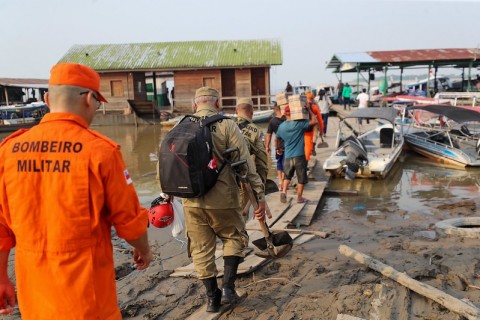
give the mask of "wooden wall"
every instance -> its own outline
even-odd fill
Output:
[[[145,72],[118,72],[116,73],[101,73],[100,92],[110,102],[104,105],[106,110],[123,110],[127,114],[131,111],[127,100],[131,99],[138,100],[147,100],[145,81]]]
[[[195,91],[199,88],[205,85],[211,86],[221,92],[221,71],[218,69],[213,69],[209,70],[197,70],[175,71],[174,74],[175,109],[177,112],[184,113],[189,113],[193,112],[192,103],[195,95]]]
[[[236,72],[236,93],[239,98],[246,97],[251,97],[252,92],[251,91],[251,73],[250,69],[237,69]]]
[[[109,102],[105,106],[105,110],[123,110],[127,115],[131,111],[127,100],[147,100],[145,80],[145,72],[118,72],[114,73],[101,73],[101,78],[100,91]],[[221,69],[203,69],[197,70],[174,71],[175,111],[181,113],[191,113],[193,110],[192,105],[195,93],[197,89],[203,86],[212,86],[222,94],[222,73]],[[232,96],[243,97],[250,97],[257,94],[252,91],[252,70],[249,68],[234,69],[235,79],[235,94]],[[256,68],[255,74],[262,71],[257,69],[263,69],[266,95],[270,94],[270,80],[269,67],[264,68]],[[232,107],[236,103],[232,100]]]

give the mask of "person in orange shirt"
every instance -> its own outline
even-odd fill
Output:
[[[312,154],[316,155],[315,151],[315,147],[316,139],[317,135],[323,136],[324,126],[321,113],[319,108],[317,104],[315,104],[314,99],[314,95],[309,92],[306,94],[307,100],[307,107],[310,108],[317,119],[317,124],[306,131],[304,135],[305,147],[305,152],[306,160],[309,161]]]
[[[107,101],[99,92],[100,78],[97,72],[87,66],[71,63],[59,63],[52,68],[49,83],[49,90],[45,97],[51,112],[46,115],[38,125],[28,130],[19,130],[5,139],[0,146],[0,314],[12,313],[15,302],[14,287],[7,274],[9,250],[15,246],[15,268],[18,303],[22,319],[102,319],[122,319],[117,302],[111,233],[111,226],[115,227],[117,234],[133,246],[133,257],[136,268],[141,270],[148,267],[152,259],[146,231],[148,223],[147,210],[141,206],[117,144],[105,137],[88,128],[99,106]]]

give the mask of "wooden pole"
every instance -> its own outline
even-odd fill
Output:
[[[480,319],[480,309],[454,297],[449,295],[444,292],[433,287],[413,279],[404,273],[402,273],[389,266],[378,261],[369,256],[355,250],[345,245],[339,245],[339,252],[343,255],[354,259],[358,262],[366,265],[372,269],[379,272],[383,275],[394,280],[413,291],[426,297],[440,304],[446,308],[471,320],[476,320]]]
[[[158,106],[157,96],[157,92],[156,77],[156,73],[154,72],[152,72],[153,82],[153,95],[154,93],[153,100],[153,104],[154,106]]]
[[[403,93],[404,92],[403,87],[403,67],[400,67],[400,93]]]
[[[9,99],[8,95],[7,86],[5,86],[4,89],[5,97],[6,101],[6,105],[9,105]]]
[[[430,89],[430,76],[431,66],[429,63],[428,70],[427,78],[426,89],[426,97],[430,97],[429,91]]]

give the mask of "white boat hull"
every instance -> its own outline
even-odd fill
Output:
[[[368,163],[358,169],[355,173],[355,178],[385,178],[396,162],[402,151],[404,142],[403,138],[398,132],[396,135],[396,141],[392,147],[381,147],[377,138],[372,138],[375,136],[379,137],[377,132],[376,136],[374,133],[389,125],[383,125],[376,128],[371,132],[367,133],[359,138],[365,145],[367,149],[367,155]],[[343,146],[342,146],[329,157],[325,161],[323,167],[325,171],[329,172],[332,176],[339,177],[345,177],[344,165],[347,160],[347,155]]]
[[[453,146],[448,143],[444,143],[430,139],[427,132],[419,132],[415,133],[411,133],[404,136],[409,147],[416,152],[439,163],[460,167],[480,167],[480,159],[476,147],[478,140],[473,139],[472,141],[464,140],[463,142],[457,143]]]

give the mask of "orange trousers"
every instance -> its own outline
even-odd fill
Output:
[[[314,145],[313,140],[314,131],[313,130],[310,132],[305,132],[304,137],[304,142],[305,146],[304,149],[307,162],[308,160],[309,162],[313,149]]]

